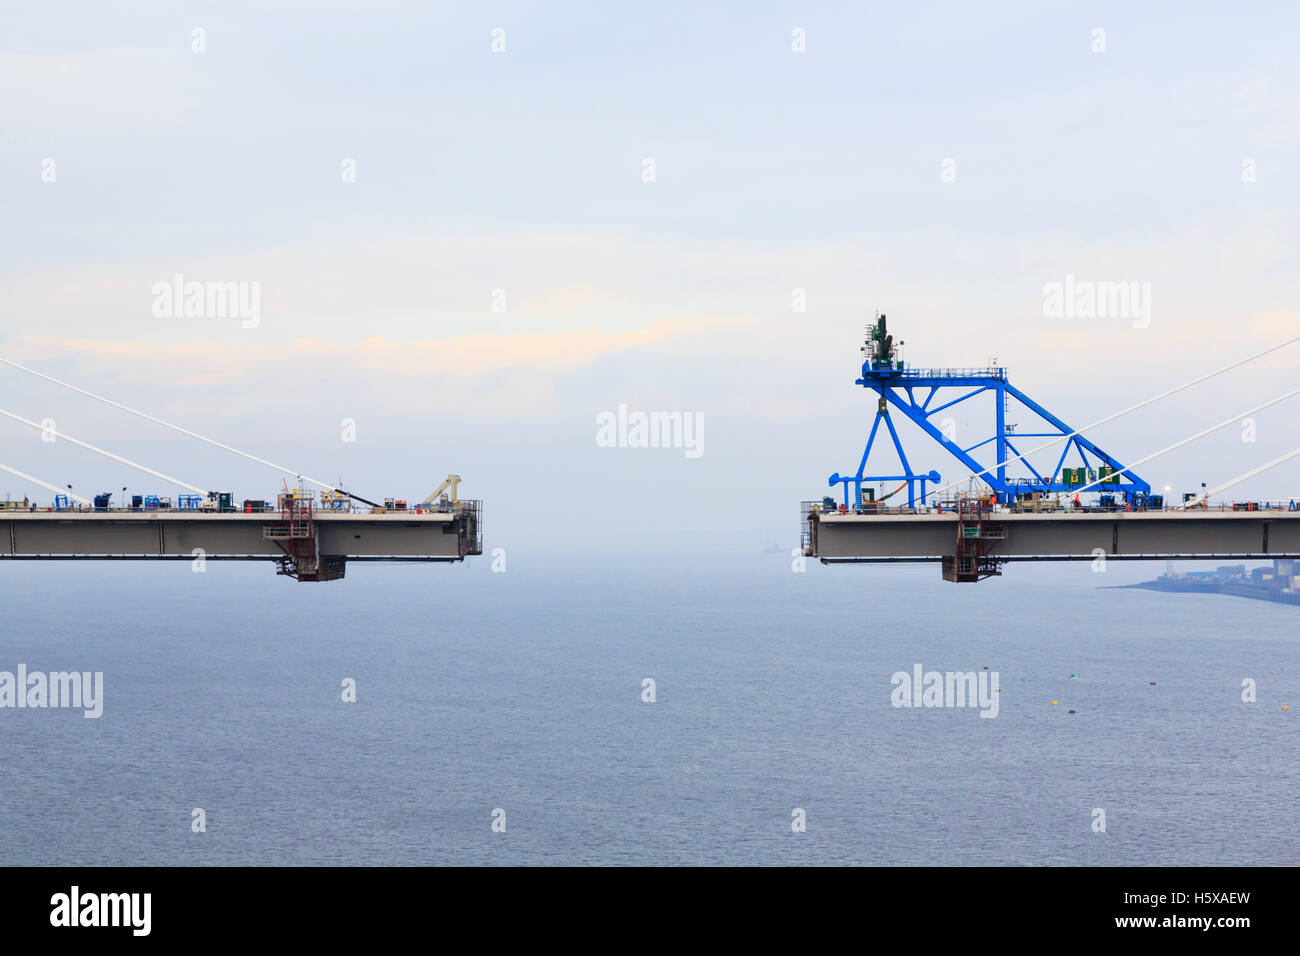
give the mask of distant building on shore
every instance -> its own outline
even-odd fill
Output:
[[[1300,605],[1300,560],[1280,559],[1274,561],[1272,567],[1262,566],[1248,571],[1245,564],[1221,566],[1212,571],[1175,572],[1172,561],[1167,563],[1166,573],[1155,580],[1128,586],[1136,588],[1172,592],[1199,593],[1215,593],[1296,605]]]

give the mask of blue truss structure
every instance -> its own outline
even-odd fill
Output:
[[[1151,486],[1084,436],[1072,434],[1075,430],[1008,382],[1004,367],[976,369],[915,369],[906,367],[886,330],[883,314],[870,329],[860,378],[854,383],[879,393],[878,411],[860,462],[853,476],[830,475],[829,486],[842,485],[845,508],[860,508],[863,485],[878,482],[906,482],[909,507],[925,504],[928,484],[940,482],[939,472],[917,473],[912,469],[890,415],[890,407],[896,408],[988,485],[1001,503],[1009,503],[1022,494],[1069,492],[1100,477],[1102,467],[1110,470],[1105,483],[1091,490],[1109,494],[1122,494],[1125,500],[1138,505],[1151,493]],[[995,404],[993,434],[965,448],[956,443],[930,420],[936,415],[988,392],[992,392]],[[1018,462],[1033,477],[1009,477],[1007,459],[1021,455],[1020,439],[1066,438],[1051,470],[1037,470],[1026,457]],[[866,475],[867,463],[883,420],[902,465],[902,475]],[[1015,403],[1043,422],[1042,430],[1021,432],[1008,420]],[[1072,454],[1076,456],[1087,480],[1065,481]],[[965,389],[961,396],[933,405],[944,389]],[[991,462],[981,461],[974,453],[982,449],[995,455]],[[1057,455],[1055,448],[1043,451],[1044,455]]]

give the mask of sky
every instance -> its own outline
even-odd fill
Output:
[[[804,4],[314,3],[9,4],[0,14],[0,355],[371,498],[423,498],[451,471],[463,476],[462,496],[484,499],[487,545],[540,553],[745,554],[798,544],[798,502],[828,493],[827,475],[855,470],[876,406],[856,385],[864,325],[882,310],[918,367],[1007,366],[1011,382],[1076,427],[1300,334],[1295,251],[1300,219],[1300,13],[1283,5],[1248,10],[1207,3]],[[270,498],[283,476],[7,368],[0,371],[0,407],[203,487]],[[1300,344],[1088,434],[1121,461],[1131,461],[1296,387]],[[1223,482],[1297,447],[1297,398],[1148,465],[1142,477],[1178,492]],[[0,462],[74,490],[177,493],[181,490],[0,418]],[[701,426],[698,456],[679,448],[608,448],[597,443],[597,419],[620,408],[691,415]],[[1048,315],[1045,288],[1068,281],[1134,284],[1149,297],[1142,315]],[[174,279],[256,290],[257,315],[192,314],[159,301]],[[1244,497],[1300,497],[1300,458],[1233,491]],[[911,464],[956,480],[959,464],[904,424]],[[986,437],[988,409],[953,414],[958,435]],[[0,492],[46,500],[51,493],[4,476]]]

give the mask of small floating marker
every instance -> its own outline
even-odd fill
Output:
[[[1075,714],[1076,712],[1075,710],[1071,709],[1066,712],[1070,714]]]
[[[1156,686],[1158,682],[1152,681],[1148,683],[1151,686]]]
[[[1285,711],[1289,710],[1289,706],[1287,705],[1282,705],[1281,708],[1284,712]]]
[[[1057,701],[1053,701],[1049,703],[1053,706],[1057,706],[1059,702]]]
[[[989,666],[985,666],[981,669],[986,670],[990,669],[987,667]]]

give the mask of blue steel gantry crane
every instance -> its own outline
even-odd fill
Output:
[[[1150,484],[1126,469],[1117,460],[1008,382],[1005,367],[910,369],[901,358],[899,347],[887,330],[886,315],[880,314],[868,328],[861,375],[854,383],[879,393],[876,417],[858,467],[852,476],[830,475],[829,486],[842,485],[845,510],[863,508],[863,486],[879,482],[902,482],[907,488],[909,508],[926,504],[927,485],[940,482],[939,472],[917,473],[912,469],[890,415],[890,407],[896,408],[988,485],[996,499],[1004,505],[1033,495],[1066,492],[1101,481],[1098,490],[1137,509],[1153,503]],[[935,415],[976,398],[990,391],[994,400],[993,434],[964,447],[931,420]],[[866,467],[882,421],[890,434],[902,467],[902,475],[867,475]],[[1020,439],[1064,439],[1064,446],[1050,471],[1036,469],[1016,445]],[[1016,405],[1029,412],[1042,424],[1039,431],[1021,431],[1008,419]],[[934,406],[934,401],[944,389],[966,389],[965,394]],[[1007,467],[1018,459],[1030,476],[1010,478]],[[992,448],[993,462],[981,462],[975,452]],[[1080,467],[1067,467],[1073,453],[1079,459]]]

